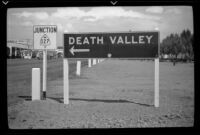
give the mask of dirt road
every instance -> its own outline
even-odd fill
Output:
[[[153,105],[154,89],[154,62],[150,61],[108,59],[90,68],[86,67],[82,68],[81,76],[70,78],[69,87],[70,101],[69,105],[63,105],[63,82],[62,77],[55,80],[51,80],[47,88],[47,101],[30,101],[30,95],[22,97],[24,101],[14,105],[9,106],[8,113],[9,127],[12,128],[88,128],[109,128],[160,127],[188,127],[193,126],[194,118],[194,67],[193,63],[179,63],[175,66],[170,63],[164,62],[160,62],[160,107],[156,109]]]

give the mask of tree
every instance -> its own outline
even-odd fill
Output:
[[[177,59],[177,56],[181,53],[183,57],[184,54],[184,59],[189,60],[187,59],[191,60],[192,59],[194,55],[193,44],[193,34],[191,34],[190,30],[183,30],[181,34],[173,34],[173,33],[168,36],[164,39],[163,40],[161,44],[161,53],[162,55],[165,54],[173,56],[174,63]]]
[[[171,47],[170,43],[171,45],[170,37],[168,36],[164,39],[163,40],[161,44],[161,46],[162,50],[161,48],[162,52],[161,53],[165,54],[170,55],[170,45]]]
[[[162,52],[163,54],[167,54],[173,56],[173,64],[175,65],[176,60],[177,62],[177,57],[181,50],[180,37],[178,34],[171,34],[165,38],[162,43]]]
[[[173,63],[175,66],[176,60],[177,62],[177,57],[179,54],[181,50],[180,38],[178,34],[171,34],[170,37],[171,45],[170,43],[171,51],[171,52],[173,56]]]
[[[182,49],[182,53],[185,55],[185,59],[187,59],[191,60],[191,58],[192,58],[194,54],[193,47],[193,36],[190,31],[191,30],[182,30],[184,31],[180,34],[181,40],[181,44],[183,45]]]

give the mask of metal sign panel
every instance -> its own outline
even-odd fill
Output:
[[[139,32],[117,33],[65,33],[64,36],[64,57],[67,58],[105,58],[109,57],[114,58],[154,58],[159,56],[159,32],[155,31],[157,32]]]
[[[56,46],[56,38],[57,30],[57,26],[53,25],[35,25],[37,26],[33,26],[34,40],[34,49],[54,49],[58,48]]]

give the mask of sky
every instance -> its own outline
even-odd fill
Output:
[[[149,31],[160,30],[160,40],[164,39],[167,36],[172,33],[176,33],[180,34],[184,29],[189,29],[193,34],[193,11],[192,7],[188,6],[138,6],[122,7],[84,7],[44,8],[12,8],[8,9],[7,14],[7,40],[22,40],[29,39],[33,40],[33,25],[57,25],[58,30],[57,37],[57,46],[63,46],[63,33],[82,32],[117,32],[140,31]]]

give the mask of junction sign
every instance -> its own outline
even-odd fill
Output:
[[[56,43],[56,42],[57,26],[53,25],[36,25],[34,26],[33,27],[34,44],[34,49],[55,49],[57,48]]]
[[[64,36],[64,49],[65,55],[64,53],[65,58],[105,58],[109,57],[116,58],[126,58],[128,57],[133,58],[131,57],[138,58],[155,58],[159,56],[159,33],[157,32],[128,32],[126,33],[65,33]]]
[[[33,28],[33,37],[34,41],[33,46],[34,44],[34,49],[44,50],[43,51],[43,97],[45,100],[46,96],[46,89],[47,67],[47,51],[50,50],[55,50],[57,47],[56,42],[57,26],[55,25],[34,25]],[[34,70],[38,72],[38,70],[36,69]]]

